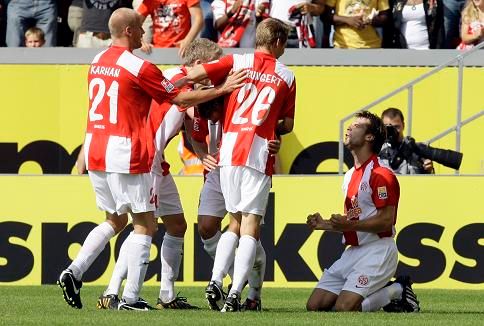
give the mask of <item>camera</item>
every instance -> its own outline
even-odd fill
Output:
[[[392,169],[396,170],[405,159],[410,164],[416,161],[420,161],[420,158],[429,159],[450,168],[457,170],[459,169],[463,158],[463,154],[459,152],[447,149],[434,148],[423,143],[417,143],[413,137],[405,137],[400,144],[399,141],[399,134],[396,128],[391,125],[386,125],[386,142],[391,146],[386,148],[380,153],[380,157],[387,158]],[[420,162],[416,163],[421,165]]]

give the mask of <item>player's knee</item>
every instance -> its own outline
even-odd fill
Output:
[[[346,312],[355,311],[359,310],[357,308],[358,306],[354,303],[347,301],[337,301],[335,305],[335,311],[340,312]]]
[[[168,222],[168,221],[163,224],[165,224],[166,232],[173,236],[180,237],[184,237],[185,233],[187,229],[187,224],[185,219],[183,215],[178,215],[174,217]]]
[[[201,238],[205,240],[208,239],[212,238],[216,234],[219,229],[218,228],[215,224],[208,222],[208,219],[199,219],[198,224],[198,232]]]
[[[320,307],[320,302],[319,302],[311,297],[310,297],[307,302],[306,305],[306,310],[309,311],[317,311],[321,310]]]
[[[128,218],[126,214],[123,214],[117,217],[118,218],[109,219],[108,222],[113,228],[116,234],[120,233],[126,226],[128,221]]]

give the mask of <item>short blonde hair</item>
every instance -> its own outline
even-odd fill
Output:
[[[288,35],[291,28],[286,24],[278,19],[272,18],[268,18],[260,22],[256,30],[256,48],[262,47],[266,47],[266,48],[275,46],[278,40],[284,43],[287,41]]]
[[[45,41],[45,34],[43,30],[37,27],[30,27],[25,33],[25,38],[27,38],[31,36],[37,36],[40,40]]]
[[[222,56],[223,52],[220,46],[216,43],[208,39],[204,38],[200,38],[192,41],[187,47],[182,58],[183,64],[187,66],[192,66],[198,59],[204,63],[217,59]]]

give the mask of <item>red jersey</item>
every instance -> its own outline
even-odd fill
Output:
[[[372,155],[359,169],[354,167],[347,172],[344,177],[343,188],[345,195],[345,205],[344,209],[348,219],[353,220],[363,220],[375,215],[378,209],[388,206],[395,206],[395,213],[393,221],[394,226],[396,221],[400,190],[398,181],[394,173],[380,162],[376,155]],[[395,233],[395,227],[379,234],[365,232],[358,232],[352,231],[343,233],[345,244],[354,246],[369,243],[383,237],[393,237]]]
[[[225,101],[225,116],[223,126],[223,133],[220,152],[220,166],[245,166],[253,168],[268,175],[273,175],[273,162],[274,156],[269,154],[267,141],[276,139],[275,131],[278,120],[286,117],[294,118],[295,110],[296,84],[294,74],[284,65],[269,54],[257,51],[253,54],[233,55],[226,56],[218,60],[203,65],[213,84],[219,84],[231,70],[236,71],[242,69],[247,70],[247,77],[245,85],[228,96]]]
[[[160,70],[154,65],[134,55],[127,48],[114,46],[96,55],[92,62],[88,73],[89,101],[89,110],[84,148],[86,157],[86,166],[88,170],[92,170],[121,173],[146,173],[150,171],[150,159],[146,126],[152,98],[161,103],[173,99],[180,92],[170,81],[165,78]]]
[[[152,154],[153,160],[151,171],[160,175],[165,175],[169,173],[169,164],[165,161],[164,154],[164,150],[173,137],[175,137],[179,132],[183,124],[186,110],[168,102],[163,102],[159,104],[153,100],[149,117],[149,126],[148,128],[149,138],[152,142],[150,145],[150,149]],[[176,67],[164,71],[163,74],[172,83],[174,83],[183,77],[185,77],[187,73],[185,67]],[[191,86],[186,86],[181,90],[191,90]]]
[[[184,39],[188,33],[191,27],[191,18],[189,8],[199,4],[199,0],[143,0],[142,4],[139,6],[138,11],[141,15],[146,16],[151,15],[153,22],[153,43],[155,47],[176,47],[175,43]]]

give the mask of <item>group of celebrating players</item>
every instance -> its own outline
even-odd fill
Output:
[[[97,207],[106,213],[106,220],[90,232],[73,262],[60,274],[58,282],[66,302],[72,307],[82,308],[80,293],[82,276],[104,248],[109,240],[127,225],[129,212],[132,219],[133,230],[123,243],[108,287],[98,300],[97,308],[127,310],[151,310],[151,306],[139,296],[148,266],[152,237],[157,231],[157,218],[161,217],[166,230],[160,251],[161,263],[161,285],[156,307],[160,309],[195,309],[185,297],[177,296],[174,288],[182,258],[184,236],[187,226],[177,189],[163,153],[168,143],[184,126],[195,150],[206,170],[205,181],[200,196],[198,216],[199,232],[206,251],[214,260],[211,280],[204,291],[210,309],[226,312],[261,309],[261,291],[265,270],[265,253],[260,241],[260,229],[268,201],[275,156],[280,147],[280,136],[292,131],[294,124],[296,86],[294,73],[277,60],[284,52],[288,34],[288,26],[276,19],[266,19],[257,26],[255,53],[223,56],[219,45],[205,39],[197,39],[186,49],[183,59],[184,65],[161,72],[156,66],[134,55],[132,51],[140,47],[143,33],[141,17],[134,11],[123,7],[112,14],[109,25],[113,41],[112,46],[95,56],[89,70],[89,113],[81,163],[85,165],[96,195]],[[396,267],[396,248],[392,237],[399,194],[398,181],[389,170],[379,166],[371,151],[379,130],[374,124],[382,121],[370,115],[357,118],[358,126],[368,126],[360,141],[348,146],[356,154],[364,147],[364,176],[354,173],[362,180],[344,179],[352,195],[348,212],[356,214],[352,219],[339,215],[325,221],[318,213],[308,216],[308,224],[311,228],[358,234],[345,240],[354,247],[368,248],[368,243],[385,243],[369,250],[378,258],[383,252],[391,267],[378,269],[374,266],[386,262],[374,258],[371,265],[360,262],[352,276],[330,269],[325,274],[307,303],[308,310],[349,310],[372,311],[376,305],[372,300],[372,310],[366,310],[365,301],[385,289],[386,300],[379,299],[378,304],[390,311],[419,311],[418,302],[406,277],[384,285],[394,274]],[[229,229],[221,233],[221,221],[229,211]],[[227,294],[223,289],[223,280],[229,274],[232,282]],[[357,282],[363,290],[350,292],[348,281]],[[247,300],[241,304],[241,292],[247,283],[249,287]],[[367,186],[358,193],[356,182],[364,182]],[[372,190],[375,196],[367,199],[363,193]],[[371,221],[358,227],[358,219]],[[363,237],[361,232],[370,232],[374,237]],[[121,297],[119,293],[124,279],[125,285]],[[362,203],[363,211],[358,206],[358,194]],[[373,218],[385,223],[370,223]],[[372,207],[364,199],[375,202]],[[354,154],[356,167],[358,155]]]

